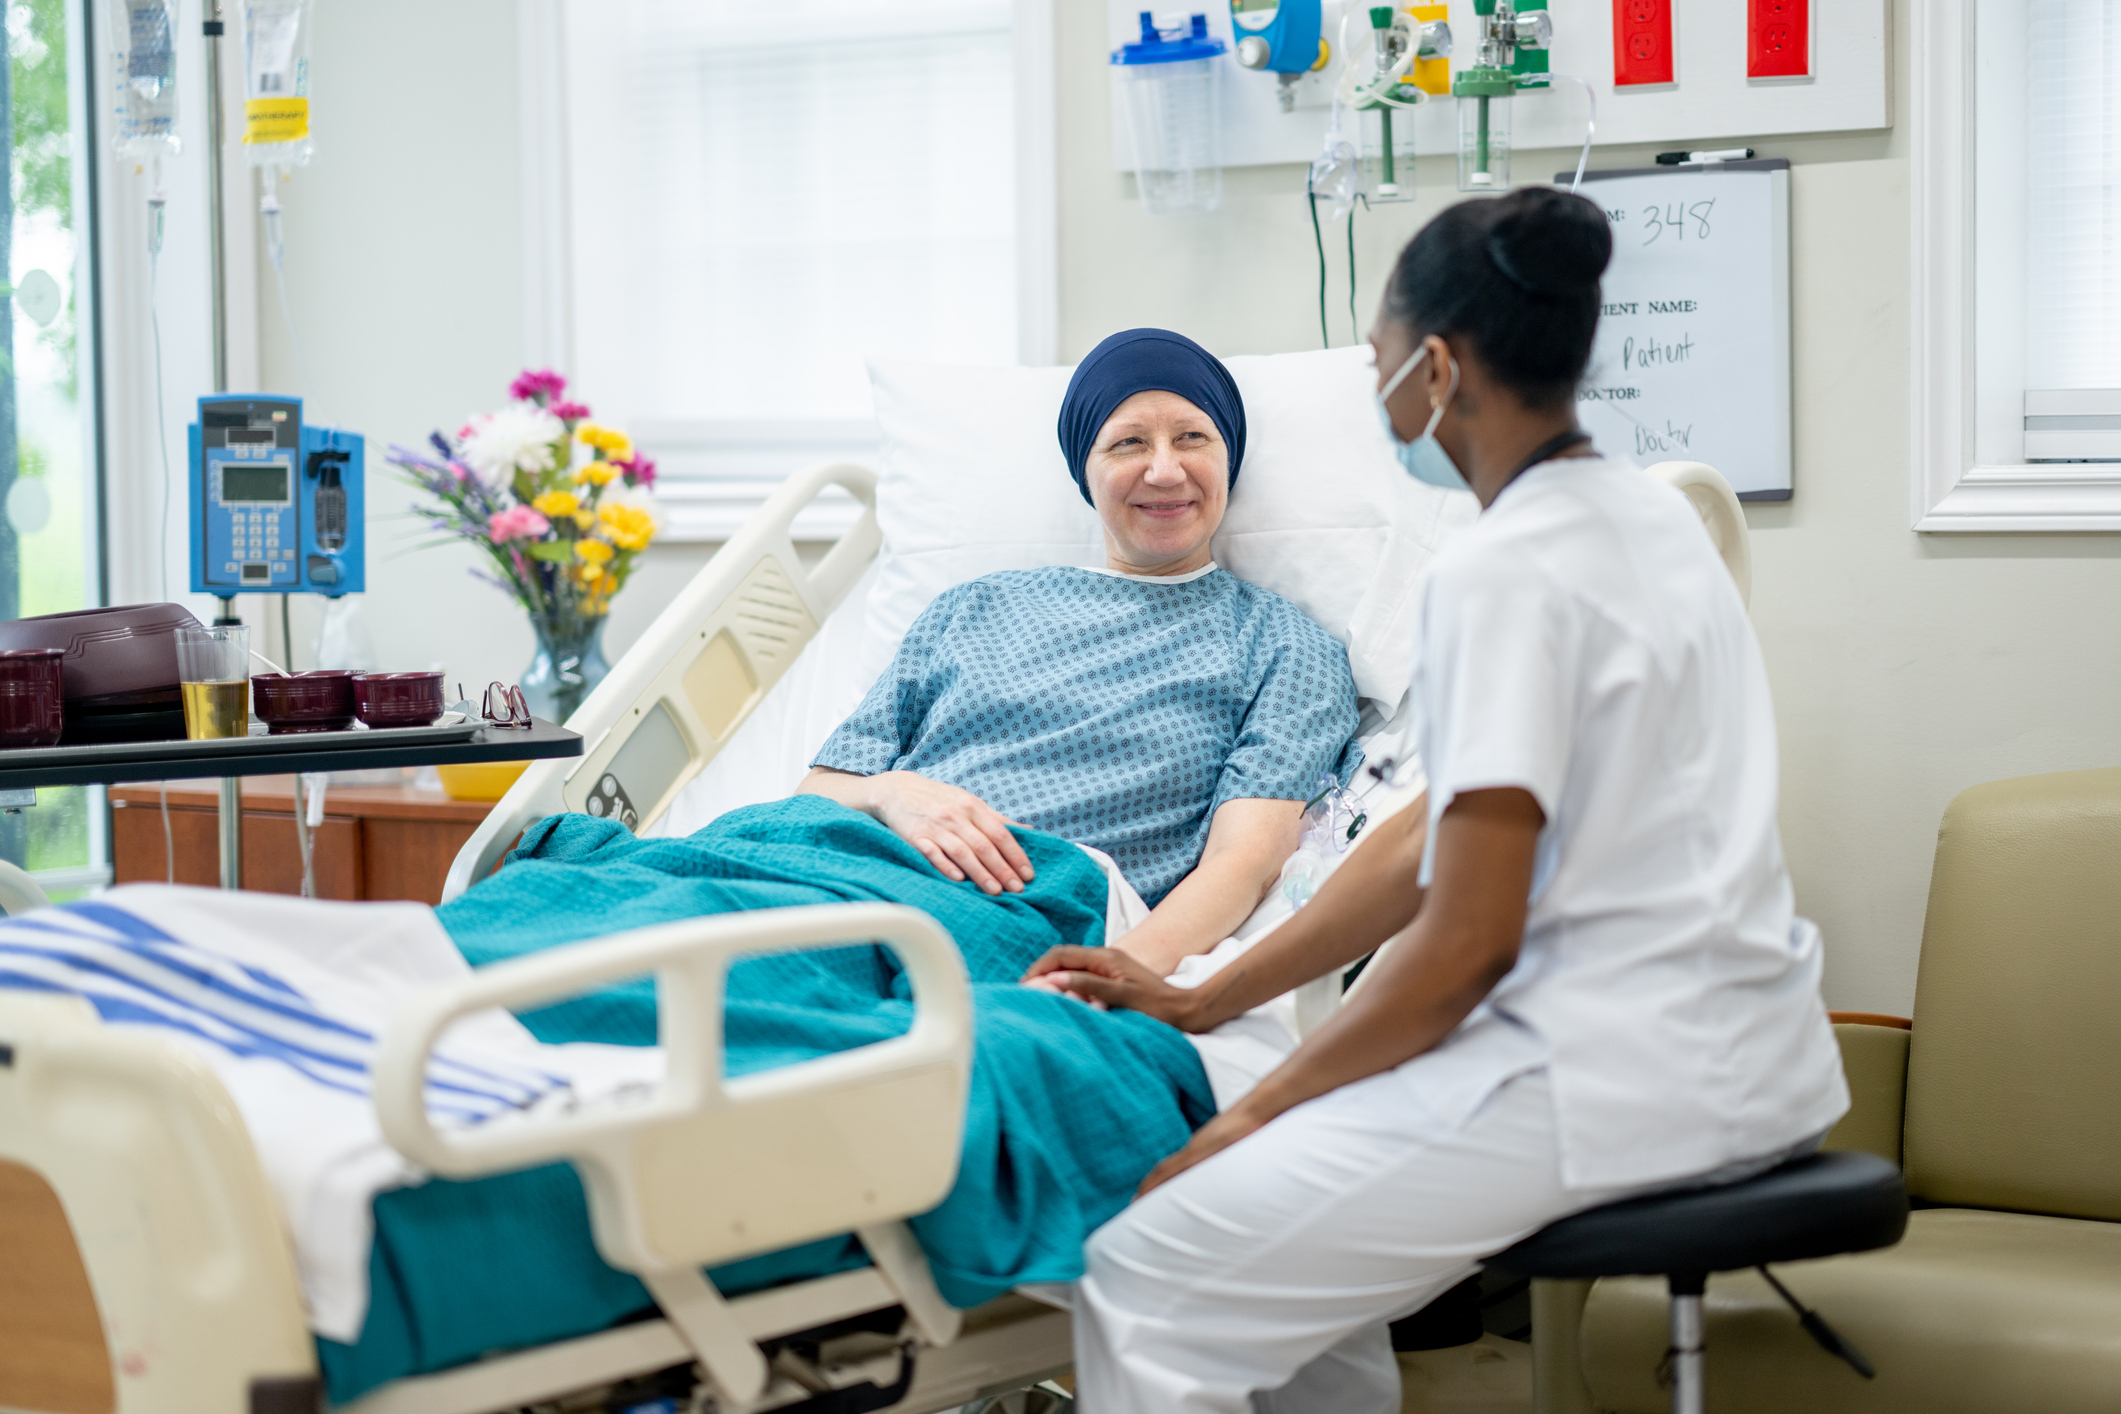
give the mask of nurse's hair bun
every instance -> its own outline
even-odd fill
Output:
[[[1545,298],[1562,298],[1594,291],[1613,253],[1611,232],[1603,212],[1587,199],[1551,188],[1528,188],[1497,204],[1500,208],[1486,238],[1487,253],[1503,276],[1528,293]]]
[[[1600,279],[1612,256],[1612,238],[1602,209],[1585,198],[1552,188],[1519,188],[1499,198],[1467,200],[1445,210],[1421,229],[1400,255],[1385,292],[1384,315],[1416,337],[1440,334],[1478,357],[1496,379],[1513,390],[1528,407],[1545,410],[1570,401],[1588,363],[1600,310]]]

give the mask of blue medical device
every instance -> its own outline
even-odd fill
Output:
[[[334,597],[365,589],[364,439],[358,434],[304,425],[300,399],[258,394],[224,394],[200,398],[198,421],[190,427],[191,591],[227,598],[239,593],[313,593]]]
[[[1324,67],[1328,56],[1322,40],[1321,0],[1230,0],[1237,61],[1243,67],[1282,75],[1285,111],[1289,105],[1288,86],[1298,76]]]

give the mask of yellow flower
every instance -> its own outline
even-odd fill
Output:
[[[630,454],[632,447],[630,440],[624,433],[594,423],[583,423],[576,430],[576,435],[584,445],[605,452],[610,460],[623,460]]]
[[[586,586],[595,586],[607,573],[601,565],[593,564],[584,564],[576,568],[576,576],[579,582]]]
[[[594,566],[600,566],[611,559],[614,553],[613,547],[603,541],[594,539],[583,539],[575,541],[575,553],[578,558]]]
[[[593,484],[599,486],[606,485],[617,477],[619,473],[618,468],[610,462],[598,460],[586,463],[572,474],[576,484]]]
[[[558,519],[576,515],[580,505],[579,500],[572,492],[553,490],[538,496],[532,502],[532,507],[550,519]]]
[[[588,530],[594,523],[594,516],[588,510],[577,510],[571,517],[579,529]]]
[[[654,518],[639,506],[623,503],[611,503],[600,507],[597,514],[611,542],[620,549],[634,551],[645,549],[655,535]]]

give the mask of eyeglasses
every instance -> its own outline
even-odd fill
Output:
[[[489,684],[483,695],[482,715],[487,722],[497,727],[529,729],[534,724],[521,687],[496,681]]]

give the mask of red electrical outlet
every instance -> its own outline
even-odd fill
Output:
[[[1613,0],[1614,87],[1673,83],[1675,75],[1672,38],[1671,0]]]
[[[1748,0],[1747,74],[1750,79],[1806,77],[1810,75],[1810,0]]]

